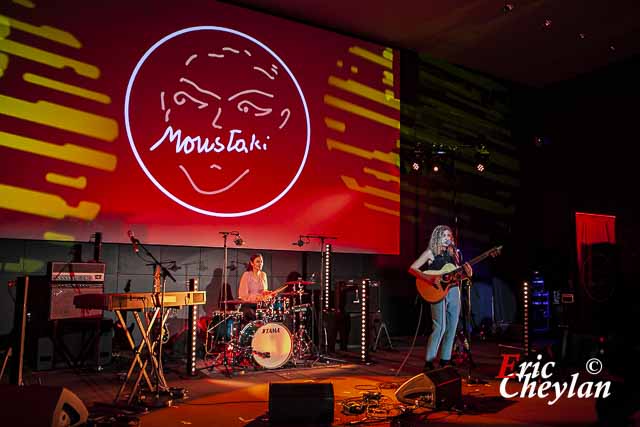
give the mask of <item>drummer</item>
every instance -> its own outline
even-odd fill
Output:
[[[257,253],[250,257],[250,261],[247,265],[247,270],[241,276],[238,293],[238,297],[242,300],[249,302],[242,305],[242,310],[244,314],[245,320],[255,320],[255,310],[258,302],[268,299],[273,296],[273,292],[268,291],[268,282],[266,273],[262,270],[264,263],[263,254]]]

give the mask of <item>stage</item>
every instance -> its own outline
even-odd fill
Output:
[[[422,371],[424,352],[424,337],[419,337],[418,342],[400,373],[396,375],[409,349],[411,339],[394,339],[394,349],[379,350],[370,354],[372,363],[367,365],[355,362],[356,351],[332,354],[346,363],[324,363],[320,361],[300,367],[269,370],[235,370],[229,378],[217,369],[210,369],[209,361],[198,361],[197,376],[186,376],[184,361],[165,356],[165,376],[171,388],[185,388],[188,397],[182,400],[176,399],[168,406],[143,412],[127,411],[112,407],[111,403],[126,372],[128,361],[125,357],[116,357],[98,373],[94,367],[81,370],[63,369],[26,373],[25,383],[66,387],[77,395],[89,409],[91,422],[95,425],[122,425],[113,422],[115,416],[125,414],[145,427],[174,425],[205,426],[252,426],[269,425],[269,383],[332,383],[334,391],[334,425],[347,425],[363,422],[378,425],[401,425],[406,426],[459,424],[476,425],[523,425],[546,426],[573,425],[596,425],[598,419],[595,398],[561,398],[551,405],[547,403],[549,399],[518,397],[506,399],[500,395],[500,380],[495,378],[499,371],[505,349],[496,342],[479,342],[474,345],[472,354],[477,367],[471,370],[466,366],[458,366],[457,370],[461,376],[462,402],[450,410],[433,410],[422,408],[403,412],[393,394],[403,382]],[[370,409],[369,414],[345,414],[344,403],[355,400],[368,392],[380,392],[381,396]],[[604,371],[598,376],[603,380],[614,379]]]

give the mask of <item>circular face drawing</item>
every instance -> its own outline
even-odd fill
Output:
[[[162,193],[183,207],[207,215],[225,217],[245,216],[263,210],[280,200],[294,185],[305,165],[310,145],[310,126],[308,109],[301,88],[289,68],[269,47],[248,35],[228,28],[207,26],[187,28],[168,35],[151,47],[139,61],[130,78],[125,99],[125,126],[133,153],[145,174]]]

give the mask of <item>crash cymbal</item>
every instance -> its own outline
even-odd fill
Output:
[[[309,281],[305,281],[299,280],[297,281],[293,281],[285,282],[284,285],[311,285],[315,284],[315,282]]]

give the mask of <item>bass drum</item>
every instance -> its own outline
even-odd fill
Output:
[[[254,360],[261,366],[267,369],[275,369],[280,367],[287,363],[292,356],[293,341],[291,333],[285,325],[281,323],[266,323],[260,320],[256,320],[246,325],[242,330],[240,336],[240,345],[246,347],[250,345]]]

